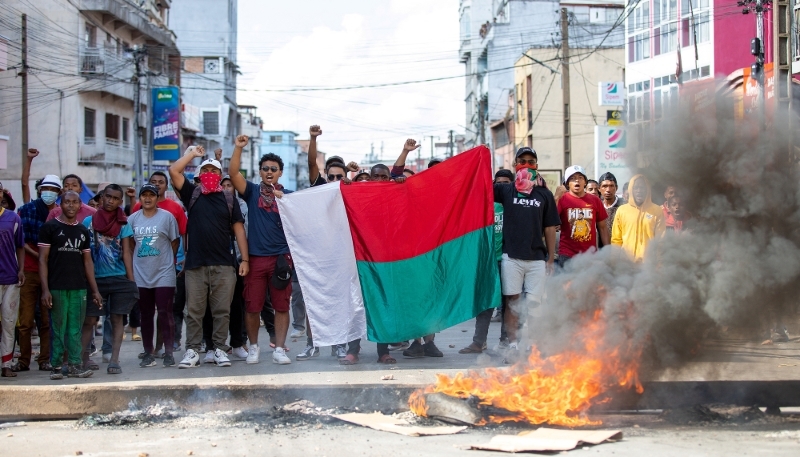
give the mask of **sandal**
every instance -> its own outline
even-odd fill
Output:
[[[359,359],[357,355],[353,354],[347,354],[345,358],[339,360],[340,365],[353,365],[358,363]]]
[[[122,372],[120,365],[116,362],[110,362],[108,365],[107,370],[107,374],[121,374]]]
[[[131,341],[140,341],[142,340],[141,336],[137,333],[137,334],[132,335],[131,339],[133,340]]]
[[[94,360],[90,359],[89,359],[85,365],[85,369],[86,368],[92,371],[98,371],[100,368],[98,364]]]
[[[2,377],[17,377],[18,375],[9,367],[2,367],[1,374]]]
[[[392,357],[392,356],[388,354],[385,354],[381,356],[377,362],[377,363],[386,364],[396,364],[396,359]]]
[[[51,366],[50,362],[42,362],[44,363],[40,363],[38,368],[40,372],[41,371],[52,371],[53,369],[52,364]]]
[[[11,366],[11,370],[16,373],[17,372],[31,371],[29,370],[31,369],[27,366],[22,366],[18,361],[17,363]]]
[[[483,352],[483,348],[477,348],[477,344],[476,346],[474,342],[468,346],[458,351],[459,354],[479,354]]]

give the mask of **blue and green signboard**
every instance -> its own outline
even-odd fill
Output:
[[[152,88],[153,123],[152,128],[153,160],[177,160],[180,156],[180,114],[179,87]]]

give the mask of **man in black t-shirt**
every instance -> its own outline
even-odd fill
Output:
[[[61,198],[62,215],[45,223],[40,230],[38,237],[39,257],[39,274],[42,288],[41,303],[44,309],[50,310],[52,338],[51,363],[53,368],[49,379],[60,380],[64,376],[86,378],[94,373],[83,366],[83,353],[86,346],[81,344],[81,336],[86,308],[86,294],[87,284],[92,293],[92,299],[97,307],[102,308],[103,303],[94,276],[94,266],[90,252],[90,231],[75,219],[81,206],[80,196],[75,191],[67,191]],[[69,368],[63,371],[61,366],[66,348],[68,355]]]
[[[232,194],[226,194],[221,186],[222,172],[220,162],[211,158],[200,164],[199,186],[187,181],[182,172],[192,160],[205,156],[204,147],[189,147],[183,157],[170,166],[169,171],[174,189],[178,191],[182,202],[188,211],[186,258],[184,270],[187,300],[186,339],[186,352],[178,368],[189,368],[199,366],[199,351],[202,338],[202,321],[207,307],[210,307],[213,318],[213,328],[214,360],[218,366],[231,366],[226,353],[230,348],[227,344],[231,303],[236,283],[235,258],[231,248],[231,234],[235,236],[242,257],[238,272],[241,277],[249,273],[249,254],[242,213]]]
[[[501,288],[510,312],[505,312],[504,319],[509,342],[509,350],[518,351],[518,334],[519,316],[527,312],[527,308],[538,306],[542,299],[546,272],[552,271],[555,254],[556,227],[561,224],[553,194],[547,188],[543,178],[538,173],[538,159],[535,151],[527,146],[518,150],[516,154],[516,171],[515,182],[507,184],[494,183],[494,202],[503,204],[503,254],[501,262]]]

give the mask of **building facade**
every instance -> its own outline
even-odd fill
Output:
[[[632,0],[627,4],[630,11],[625,24],[626,58],[627,113],[630,136],[635,142],[633,147],[646,148],[651,146],[652,130],[677,101],[683,83],[706,80],[731,78],[741,80],[742,69],[749,68],[755,59],[751,52],[751,40],[757,35],[755,14],[742,14],[742,8],[729,0]],[[771,11],[765,14],[764,47],[766,62],[772,62],[773,48]]]
[[[624,75],[624,31],[614,25],[619,21],[624,9],[622,1],[573,0],[560,5],[567,10],[570,51],[569,89],[571,163],[565,163],[564,150],[564,83],[561,62],[560,34],[556,46],[532,48],[521,54],[515,64],[515,84],[507,105],[510,111],[507,120],[492,124],[492,138],[495,145],[496,166],[513,170],[514,152],[521,146],[533,147],[537,152],[540,170],[549,172],[553,176],[571,165],[580,165],[590,171],[594,166],[594,126],[605,124],[607,107],[599,106],[598,83],[602,81],[620,81]]]
[[[490,148],[495,149],[495,145],[490,143],[490,126],[507,117],[509,109],[508,104],[509,95],[514,90],[514,65],[522,53],[533,47],[553,47],[553,40],[558,40],[559,1],[546,0],[461,0],[459,8],[460,20],[460,40],[459,59],[464,64],[465,76],[465,127],[465,145],[466,149],[489,143]],[[495,167],[503,160],[496,156]]]
[[[261,132],[262,143],[261,148],[261,154],[274,153],[283,159],[284,167],[282,176],[279,182],[286,188],[293,191],[298,189],[298,162],[301,149],[296,139],[297,133],[289,131],[275,131],[265,130]],[[305,181],[308,181],[308,172],[306,166],[306,172]]]
[[[132,184],[135,159],[134,140],[137,134],[142,133],[144,163],[146,163],[148,95],[146,91],[147,79],[152,87],[180,84],[179,57],[174,35],[169,28],[169,0],[144,0],[134,3],[124,0],[79,0],[71,2],[52,0],[37,1],[34,9],[28,1],[6,0],[0,27],[0,34],[7,39],[7,66],[15,69],[0,72],[0,87],[20,88],[21,38],[21,14],[27,14],[28,56],[28,145],[41,151],[31,170],[31,182],[49,173],[60,175],[77,174],[93,192],[99,183],[111,182],[127,185]],[[6,170],[0,169],[0,180],[13,192],[19,192],[22,166],[22,111],[20,91],[3,89],[0,93],[0,135],[8,137]],[[140,87],[140,132],[134,131],[136,84]],[[140,56],[140,78],[135,78],[135,59]]]
[[[260,176],[258,172],[258,162],[261,155],[261,144],[262,140],[261,135],[263,124],[261,118],[257,116],[257,109],[255,106],[243,105],[239,105],[239,118],[241,122],[239,129],[240,133],[249,136],[248,145],[243,149],[241,161],[241,166],[239,172],[247,179],[256,183],[260,182]],[[229,174],[235,171],[229,170]],[[227,163],[225,168],[228,168]]]
[[[183,50],[181,60],[181,76],[183,83],[181,94],[184,112],[193,122],[184,124],[190,128],[184,130],[185,146],[193,144],[203,145],[207,151],[222,147],[224,159],[229,159],[232,152],[233,142],[239,131],[240,122],[236,98],[237,76],[239,72],[237,62],[238,5],[237,0],[174,0],[172,7],[172,25],[178,34],[177,43],[179,48]]]

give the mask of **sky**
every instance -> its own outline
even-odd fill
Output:
[[[422,157],[430,157],[430,135],[439,137],[436,141],[444,141],[450,129],[464,133],[464,91],[463,66],[458,59],[459,35],[458,0],[310,0],[283,2],[256,0],[238,0],[238,64],[242,73],[238,80],[237,104],[257,106],[266,130],[290,130],[299,134],[298,139],[307,139],[309,125],[319,124],[324,134],[318,139],[320,151],[360,162],[374,144],[375,153],[380,155],[382,141],[384,146],[383,160],[393,162],[408,137],[424,142]],[[442,81],[345,90],[266,92],[267,89],[312,88],[336,88],[415,81],[443,77],[451,77]]]

